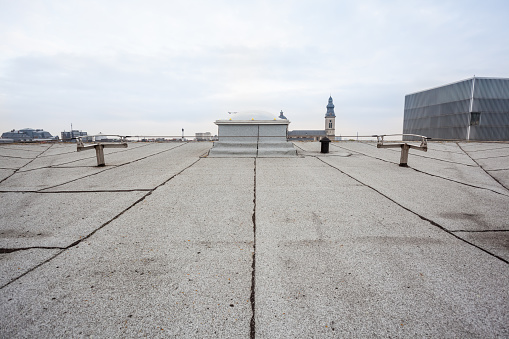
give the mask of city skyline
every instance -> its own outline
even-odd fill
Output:
[[[509,77],[507,22],[509,6],[505,1],[451,1],[379,2],[293,1],[218,2],[194,1],[183,3],[155,1],[142,2],[56,1],[0,1],[0,32],[3,37],[0,47],[0,117],[3,132],[14,129],[41,128],[56,136],[71,127],[91,134],[104,133],[127,135],[181,135],[182,127],[188,136],[198,132],[218,133],[213,121],[226,117],[228,111],[264,110],[278,116],[281,109],[291,122],[289,129],[322,129],[328,96],[332,96],[336,109],[336,135],[402,133],[404,95],[472,77]]]

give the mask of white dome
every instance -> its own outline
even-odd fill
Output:
[[[220,119],[221,120],[269,120],[273,121],[278,119],[278,116],[268,112],[262,111],[240,111],[238,112],[232,112],[231,114],[227,114],[226,118]]]

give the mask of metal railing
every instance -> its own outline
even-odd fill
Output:
[[[408,167],[408,159],[409,149],[415,149],[427,152],[427,140],[431,138],[425,136],[413,134],[392,134],[388,135],[372,135],[377,138],[377,148],[401,148],[401,153],[400,162],[399,166],[404,167]],[[396,143],[392,142],[388,144],[384,144],[384,137],[388,136],[412,136],[416,137],[421,138],[421,144],[418,146],[411,145],[407,143]]]

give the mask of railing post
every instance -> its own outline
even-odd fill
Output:
[[[97,166],[101,167],[104,166],[105,166],[104,153],[104,146],[102,145],[95,145],[96,154],[97,158]]]
[[[410,147],[407,143],[401,145],[401,153],[400,162],[399,166],[404,167],[408,167],[407,163],[408,161],[408,156]]]

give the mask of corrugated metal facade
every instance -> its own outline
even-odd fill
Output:
[[[429,90],[411,94],[405,96],[404,119],[403,134],[417,134],[439,139],[482,140],[509,140],[509,79],[483,78],[472,78]],[[472,112],[480,113],[478,124],[471,120]],[[408,136],[405,140],[411,140]]]

